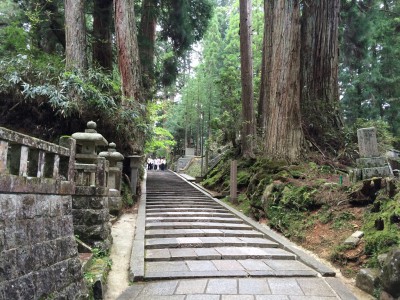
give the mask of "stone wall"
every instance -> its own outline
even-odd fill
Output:
[[[67,142],[68,147],[63,147],[20,134],[0,127],[0,299],[85,299],[87,294],[73,231],[72,204],[72,196],[75,192],[75,185],[73,181],[75,152],[75,142],[71,139]]]
[[[78,256],[77,247],[73,233],[72,212],[72,197],[68,195],[22,194],[12,194],[0,192],[0,246],[2,250],[0,256],[0,299],[41,299],[52,298],[78,299],[86,294],[81,269],[81,264]]]

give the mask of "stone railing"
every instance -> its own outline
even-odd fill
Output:
[[[72,194],[74,191],[74,183],[73,185],[75,154],[75,140],[68,138],[64,139],[64,147],[50,143],[25,135],[4,128],[0,128],[0,174],[1,178],[0,189],[10,192],[42,192],[51,193],[56,191],[66,194]],[[57,180],[57,184],[53,183]]]
[[[115,144],[111,143],[108,150],[98,155],[97,147],[109,145],[102,135],[96,132],[95,122],[89,122],[85,132],[72,134],[72,137],[62,137],[58,145],[41,140],[0,127],[0,247],[1,251],[0,268],[0,299],[41,299],[54,298],[77,299],[86,294],[75,235],[89,245],[107,251],[111,244],[111,233],[109,219],[110,208],[109,201],[121,203],[121,177],[123,156],[115,151]]]
[[[64,142],[68,147],[56,145],[0,127],[0,247],[1,251],[0,268],[0,299],[36,299],[59,298],[77,299],[86,294],[81,267],[74,235],[72,211],[72,196],[75,192],[74,173],[75,151],[75,140],[65,138]]]

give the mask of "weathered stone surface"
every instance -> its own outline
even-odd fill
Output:
[[[361,269],[357,275],[356,278],[356,286],[362,290],[372,295],[374,293],[374,289],[378,287],[379,285],[379,277],[380,271],[377,269]]]
[[[397,248],[388,253],[388,255],[383,265],[381,278],[382,282],[383,289],[388,293],[394,297],[400,297],[400,248]]]
[[[362,179],[367,179],[375,177],[384,177],[391,176],[391,174],[390,170],[388,166],[384,166],[382,167],[366,168],[362,169]]]
[[[358,245],[360,241],[360,239],[358,237],[350,236],[344,241],[344,243],[342,244],[347,245],[354,247]]]
[[[104,209],[108,208],[108,197],[100,196],[75,196],[73,197],[72,208],[75,209]]]
[[[362,238],[364,236],[364,232],[362,231],[357,231],[353,233],[352,236],[358,238]]]
[[[358,167],[363,168],[370,168],[386,166],[387,164],[386,158],[381,156],[379,157],[363,157],[355,160]]]
[[[358,143],[359,147],[359,151],[360,157],[376,157],[380,156],[376,135],[376,128],[372,127],[368,128],[362,128],[357,130]]]
[[[111,197],[111,195],[108,199],[108,204],[110,213],[114,215],[118,215],[122,208],[122,197],[118,196]]]

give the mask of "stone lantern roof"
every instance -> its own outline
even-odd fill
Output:
[[[74,133],[72,134],[72,138],[74,138],[79,145],[93,144],[96,146],[107,146],[108,144],[107,140],[101,134],[96,132],[97,125],[95,122],[91,121],[90,120],[87,124],[87,129],[85,129],[85,132],[80,132]]]
[[[116,144],[112,142],[108,145],[109,147],[107,151],[100,152],[99,155],[100,157],[104,157],[105,158],[112,163],[113,163],[124,160],[124,156],[120,153],[116,151]]]

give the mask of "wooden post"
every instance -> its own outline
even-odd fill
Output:
[[[233,203],[237,202],[237,162],[236,160],[232,160],[231,162],[230,175],[230,201]]]

